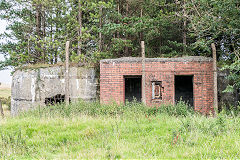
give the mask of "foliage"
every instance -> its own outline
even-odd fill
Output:
[[[58,1],[54,0],[48,1],[41,0],[35,1],[36,0],[27,1],[4,0],[0,2],[1,19],[5,20],[10,23],[5,33],[0,37],[9,41],[0,45],[0,51],[6,56],[6,60],[1,63],[1,67],[12,66],[16,66],[34,63],[49,63],[53,64],[59,61],[64,61],[65,40],[71,40],[71,60],[74,62],[86,62],[95,61],[100,57],[94,57],[100,54],[102,58],[108,57],[133,56],[139,56],[140,50],[140,41],[145,39],[146,43],[147,56],[152,57],[182,55],[182,50],[181,19],[177,18],[173,13],[179,9],[174,2],[166,2],[155,0],[151,3],[147,1],[127,1],[123,0],[119,1],[98,1],[94,0],[82,1],[71,0],[65,1]]]
[[[240,102],[238,102],[237,105],[233,106],[235,105],[231,105],[229,106],[225,105],[221,106],[222,108],[222,112],[226,114],[227,115],[232,116],[236,116],[240,115]]]
[[[225,69],[230,71],[230,73],[228,77],[228,79],[236,83],[232,84],[234,85],[229,85],[226,89],[225,91],[228,92],[232,92],[235,90],[233,89],[238,89],[240,92],[240,80],[239,82],[240,76],[240,60],[239,53],[235,58],[233,63],[232,63],[229,65],[226,64],[222,69],[222,70],[226,70]]]
[[[11,106],[11,97],[9,96],[8,98],[0,97],[0,102],[1,100],[2,104],[7,105],[9,110],[10,110]]]
[[[190,34],[194,37],[196,37],[196,41],[192,46],[203,48],[199,51],[209,55],[211,52],[209,46],[212,42],[216,43],[218,50],[218,56],[220,59],[225,57],[232,58],[238,54],[235,52],[239,51],[239,40],[240,29],[239,31],[240,25],[240,19],[238,15],[239,13],[239,0],[223,0],[219,1],[217,0],[207,1],[209,0],[193,1],[189,0],[187,4],[187,18],[189,22],[189,28]]]
[[[113,53],[114,57],[125,56],[139,56],[140,52],[140,41],[144,40],[146,44],[146,53],[148,57],[173,56],[177,55],[179,56],[183,53],[182,46],[181,19],[177,18],[174,13],[177,9],[175,2],[170,2],[156,0],[152,1],[143,1],[139,2],[127,1],[121,0],[123,1],[116,2],[114,8],[110,9],[112,11],[105,15],[105,19],[107,19],[108,23],[103,25],[102,32],[105,38],[105,48]],[[114,46],[112,48],[112,42],[114,42]]]
[[[240,43],[239,45],[240,37],[240,18],[239,14],[240,12],[239,5],[240,5],[238,0],[205,0],[197,1],[187,0],[187,18],[189,22],[189,34],[197,39],[192,45],[195,52],[197,52],[202,55],[210,56],[211,54],[210,44],[215,43],[217,47],[217,54],[218,60],[224,63],[226,65],[222,68],[230,70],[230,74],[229,79],[233,80],[235,86],[229,86],[225,91],[232,91],[233,88],[239,90],[240,86],[240,79],[239,75],[240,67],[239,63]]]
[[[91,56],[96,52],[101,52],[106,56],[111,55],[112,57],[127,56],[139,56],[140,52],[140,41],[143,40],[146,42],[147,57],[174,56],[179,56],[184,54],[191,55],[201,55],[210,56],[211,52],[210,43],[216,42],[220,59],[227,56],[231,60],[239,49],[239,16],[239,4],[238,0],[226,0],[219,1],[215,0],[211,1],[206,0],[198,1],[187,0],[181,1],[165,1],[161,0],[143,1],[120,0],[118,1],[98,1],[94,0],[82,1],[70,0],[64,1],[50,0],[52,1],[37,0],[26,1],[4,0],[0,2],[1,18],[10,22],[8,28],[9,32],[4,33],[1,37],[11,40],[6,43],[1,45],[0,50],[5,54],[11,57],[2,64],[16,66],[20,64],[44,62],[45,63],[57,63],[60,59],[64,61],[64,50],[66,40],[71,40],[72,44],[72,61],[91,61]],[[184,37],[187,42],[183,45]]]
[[[41,0],[36,1],[36,0],[27,1],[21,0],[17,1],[13,0],[4,0],[0,2],[0,10],[1,14],[0,18],[9,22],[9,26],[7,28],[7,32],[1,35],[1,38],[7,40],[7,42],[0,45],[0,50],[6,57],[6,61],[1,63],[1,68],[9,66],[16,66],[35,63],[45,63],[54,64],[60,61],[64,61],[65,40],[70,40],[72,47],[71,51],[73,62],[77,57],[78,61],[87,60],[88,57],[97,50],[97,43],[96,38],[97,32],[96,28],[97,28],[99,13],[95,8],[103,7],[107,7],[111,5],[111,1],[107,2],[93,0],[89,1],[77,1],[73,0],[63,1],[53,0],[49,1]],[[81,18],[82,18],[85,25],[81,26],[82,34],[78,35],[79,29],[78,18],[78,3],[81,3],[81,9],[84,13]],[[74,54],[79,49],[77,45],[81,39],[81,48],[82,54]]]

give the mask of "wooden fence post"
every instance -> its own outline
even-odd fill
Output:
[[[146,75],[145,70],[145,45],[144,41],[141,41],[141,47],[142,61],[142,101],[145,105],[146,103],[146,92],[145,87],[146,89],[145,85],[146,87],[146,77],[145,73]]]
[[[65,52],[66,50],[66,54],[65,57],[66,55],[65,64],[66,62],[65,66],[66,64],[65,68],[66,66],[65,81],[65,99],[66,105],[69,105],[69,95],[70,97],[69,92],[69,47],[70,43],[68,40],[66,43],[66,47]]]
[[[211,44],[211,45],[213,57],[213,63],[214,79],[214,103],[213,103],[216,114],[217,114],[218,110],[218,97],[217,82],[217,62],[216,51],[216,47],[214,43]]]

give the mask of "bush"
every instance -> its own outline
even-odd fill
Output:
[[[11,110],[11,97],[9,96],[8,98],[0,97],[0,101],[3,102],[1,103],[8,106],[8,110]]]
[[[230,106],[225,105],[221,106],[221,112],[222,112],[228,115],[233,116],[239,116],[240,114],[240,103],[239,101],[237,106],[230,105]]]
[[[194,114],[194,112],[193,108],[191,108],[188,104],[183,101],[179,101],[175,106],[170,104],[168,105],[164,104],[160,106],[148,109],[148,113],[151,114],[162,113],[167,114],[171,116],[183,116],[185,117],[189,115]]]

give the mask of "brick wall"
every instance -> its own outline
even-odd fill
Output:
[[[174,80],[175,75],[193,75],[193,89],[194,105],[194,109],[205,113],[209,113],[209,111],[213,111],[213,64],[211,58],[199,57],[190,58],[156,59],[146,59],[146,102],[148,106],[155,105],[159,105],[163,103],[169,103],[174,104],[175,100],[175,91]],[[114,101],[118,103],[124,103],[125,99],[125,85],[124,76],[133,75],[142,75],[142,63],[140,58],[124,58],[120,59],[102,60],[100,63],[100,97],[101,103],[108,103]],[[162,100],[152,100],[152,81],[162,81],[162,87],[165,89],[162,93]]]

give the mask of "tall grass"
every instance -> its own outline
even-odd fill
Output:
[[[20,117],[28,117],[30,116],[43,118],[41,117],[63,117],[67,118],[84,115],[93,116],[95,117],[98,116],[116,117],[120,116],[124,117],[125,116],[148,116],[162,114],[166,114],[172,116],[186,116],[194,114],[194,113],[193,109],[188,106],[185,102],[180,101],[176,106],[170,105],[162,105],[160,108],[159,106],[155,107],[149,107],[137,102],[127,103],[126,105],[122,104],[120,105],[116,103],[109,104],[105,105],[98,102],[94,102],[90,103],[82,101],[80,101],[67,106],[64,104],[60,104],[52,106],[42,107],[39,106],[37,109],[31,111],[25,112],[20,114]]]
[[[132,158],[216,158],[222,158],[227,159],[240,158],[239,146],[240,144],[240,119],[237,115],[231,116],[222,113],[215,117],[207,117],[195,113],[185,104],[181,102],[175,106],[167,105],[159,107],[148,107],[138,103],[130,103],[126,105],[120,105],[115,104],[107,105],[101,105],[97,102],[92,103],[80,102],[68,106],[62,105],[50,106],[42,108],[23,113],[16,117],[6,119],[0,122],[0,157],[7,159],[33,158],[40,159],[60,159],[99,158],[109,159]]]

